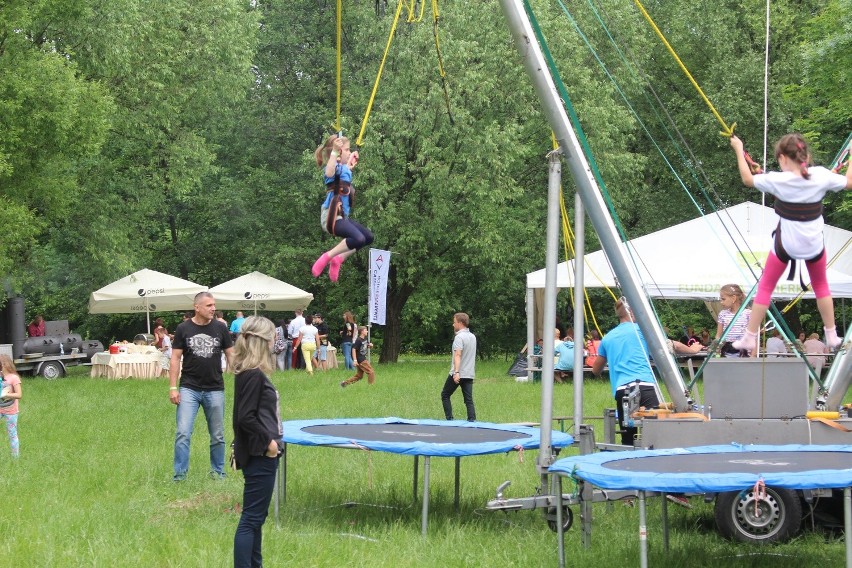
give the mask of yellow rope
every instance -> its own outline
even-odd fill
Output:
[[[387,42],[386,46],[376,79],[374,84],[358,137],[356,141],[356,146],[361,146],[368,121],[378,88],[383,70],[401,13],[404,4],[404,0],[399,0],[397,9]]]
[[[673,57],[714,115],[723,128],[720,134],[727,137],[731,137],[737,124],[733,122],[729,127],[700,87],[655,23],[639,0],[634,0],[634,2]]]
[[[342,85],[341,74],[342,46],[342,0],[337,0],[337,20],[336,25],[337,43],[336,47],[337,51],[336,70],[336,120],[334,126],[334,130],[339,133],[342,129],[341,124],[341,83]]]
[[[420,1],[420,12],[419,16],[415,18],[414,14],[416,10],[415,4],[416,0],[410,0],[409,6],[407,6],[408,16],[406,22],[409,23],[414,23],[422,21],[425,9],[425,2]]]

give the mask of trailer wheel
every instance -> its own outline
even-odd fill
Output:
[[[39,374],[48,380],[52,380],[63,377],[65,374],[65,370],[62,364],[56,361],[47,361],[39,368]]]
[[[762,543],[784,541],[795,535],[800,529],[802,518],[802,508],[798,493],[786,489],[766,487],[766,496],[758,498],[752,489],[735,492],[722,493],[717,497],[715,507],[715,518],[718,529],[726,537],[745,542]]]
[[[556,517],[556,507],[552,507],[547,509],[546,519],[549,527],[554,533],[558,532],[558,527]],[[568,531],[573,524],[573,515],[572,511],[569,507],[565,506],[563,508],[563,531]]]

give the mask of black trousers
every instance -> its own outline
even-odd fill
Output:
[[[450,398],[455,391],[460,387],[462,391],[464,402],[467,412],[467,421],[476,421],[475,407],[473,400],[473,384],[474,380],[470,378],[461,378],[459,384],[455,383],[452,375],[448,375],[441,393],[441,398],[446,420],[454,420],[453,415],[452,404]]]
[[[638,432],[638,428],[632,427],[625,427],[624,423],[623,406],[623,402],[629,392],[629,384],[618,389],[615,394],[616,408],[618,420],[619,428],[622,432],[621,437],[623,445],[635,446],[635,439]],[[656,390],[653,386],[647,385],[640,385],[640,405],[646,408],[655,408],[659,405]]]

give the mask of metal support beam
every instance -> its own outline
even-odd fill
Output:
[[[644,292],[638,273],[626,254],[626,246],[621,240],[566,112],[527,15],[520,0],[501,0],[501,4],[514,39],[528,74],[532,80],[550,126],[556,136],[562,154],[571,171],[586,210],[647,342],[652,356],[677,409],[683,411],[688,410],[686,388],[673,356],[668,351],[662,329],[658,326],[648,298]]]

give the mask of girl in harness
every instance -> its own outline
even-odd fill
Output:
[[[354,204],[355,189],[352,183],[352,170],[358,162],[358,152],[350,152],[350,143],[347,138],[332,134],[315,152],[315,158],[319,167],[324,167],[324,181],[327,192],[321,211],[321,222],[323,229],[330,234],[343,239],[331,249],[321,255],[312,266],[312,274],[315,278],[320,276],[328,264],[330,281],[336,282],[339,277],[340,267],[344,260],[358,250],[373,243],[373,235],[370,230],[351,219],[350,214]]]
[[[775,197],[775,210],[781,219],[775,231],[774,248],[770,253],[759,282],[750,320],[745,335],[733,344],[734,348],[755,350],[758,330],[771,301],[771,295],[787,264],[794,260],[805,260],[820,314],[823,322],[827,347],[836,349],[840,344],[835,325],[833,303],[826,275],[826,255],[823,236],[822,200],[827,192],[852,188],[852,167],[848,170],[845,177],[818,166],[809,168],[810,154],[807,143],[799,133],[792,133],[784,136],[775,144],[775,156],[782,171],[753,175],[745,159],[742,141],[736,136],[731,137],[730,143],[735,152],[742,181],[745,186],[756,188]]]

